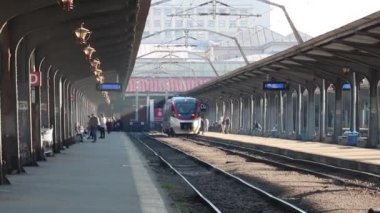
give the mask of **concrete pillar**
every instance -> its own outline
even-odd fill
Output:
[[[52,66],[49,66],[45,69],[40,69],[40,70],[42,77],[42,83],[40,95],[40,99],[41,103],[40,102],[41,118],[41,126],[45,128],[48,128],[50,125],[50,121],[49,94],[49,79],[52,71]]]
[[[298,86],[298,111],[297,116],[298,114],[297,125],[297,138],[299,139],[301,138],[302,130],[302,98],[303,96],[302,92],[302,88],[300,84]]]
[[[296,135],[297,127],[297,121],[296,119],[297,115],[295,110],[293,109],[296,108],[297,108],[297,101],[298,97],[296,92],[296,97],[294,100],[293,96],[293,92],[291,92],[289,98],[289,124],[290,130],[289,134],[293,137]]]
[[[292,93],[293,92],[289,91],[287,93],[286,91],[286,96],[285,103],[286,107],[285,114],[285,136],[287,137],[291,134],[292,130],[292,125],[291,120],[292,116],[291,111],[292,107],[291,103],[292,99]]]
[[[60,79],[58,75],[58,70],[56,70],[50,80],[50,88],[51,88],[49,93],[50,101],[50,109],[51,113],[50,118],[50,125],[53,126],[53,140],[54,138],[53,145],[53,149],[54,153],[59,153],[62,147],[61,144],[60,135],[59,114],[59,83]]]
[[[218,107],[219,104],[217,99],[214,100],[215,104],[215,121],[218,122],[219,120],[218,113],[219,115],[219,105]]]
[[[67,92],[66,94],[67,88],[67,79],[63,79],[62,81],[61,88],[60,107],[60,117],[61,135],[60,133],[61,140],[66,148],[69,144],[67,142],[67,130],[66,126],[67,122],[67,114],[66,110],[67,98],[66,99]]]
[[[136,92],[135,101],[135,121],[138,121],[139,117],[138,118],[139,103],[138,102],[139,96],[138,92]]]
[[[285,130],[284,125],[284,96],[283,98],[284,94],[283,91],[280,91],[280,104],[279,108],[280,106],[279,121],[279,133],[282,135],[283,134]]]
[[[1,91],[2,99],[1,103],[2,115],[2,139],[3,157],[5,170],[5,173],[12,173],[15,169],[19,174],[22,170],[19,152],[18,127],[18,117],[17,76],[17,61],[15,58],[15,47],[11,47],[5,46],[9,50],[6,54],[6,65],[5,71],[0,73],[1,75]],[[4,33],[4,37],[6,37],[8,33]],[[3,39],[7,40],[8,38]]]
[[[320,127],[319,125],[320,131],[320,141],[324,141],[326,137],[326,129],[327,123],[326,115],[327,117],[326,108],[326,104],[327,100],[326,97],[327,91],[326,82],[324,78],[322,81],[322,85],[320,89],[321,94],[320,97]]]
[[[376,147],[380,144],[379,141],[379,129],[378,100],[378,92],[377,90],[378,78],[374,77],[377,75],[373,73],[374,74],[373,78],[369,78],[371,79],[369,83],[370,85],[370,101],[369,130],[369,135],[367,147]]]
[[[229,112],[230,124],[229,129],[230,131],[228,132],[232,132],[231,131],[234,126],[234,118],[233,114],[234,116],[233,110],[234,112],[234,106],[233,99],[230,99],[229,104],[230,102],[230,114]]]
[[[239,99],[239,124],[238,129],[242,129],[243,127],[243,119],[244,121],[243,114],[243,99],[241,96]]]
[[[308,137],[309,141],[310,139],[314,139],[315,127],[315,89],[316,88],[312,87],[307,89],[309,90],[308,97],[308,109],[307,116],[308,114],[307,121]]]
[[[44,159],[44,153],[42,152],[41,143],[41,122],[42,118],[41,113],[41,106],[42,88],[42,84],[41,87],[37,87],[33,89],[35,89],[35,96],[34,101],[32,97],[32,111],[31,116],[32,136],[32,140],[36,158],[37,162]],[[44,61],[44,58],[40,59],[42,60],[35,61],[38,62],[38,70],[40,73],[43,77],[43,73],[46,73],[45,69],[44,71],[42,65]],[[44,81],[43,78],[41,76],[41,80]]]
[[[357,122],[358,120],[358,87],[356,79],[356,73],[354,72],[352,72],[351,95],[351,126],[350,128],[352,132],[359,132],[359,127],[358,129],[359,123]]]
[[[17,46],[15,51],[17,75],[17,94],[18,110],[17,114],[18,124],[18,136],[19,150],[18,150],[21,162],[21,166],[36,166],[36,158],[35,153],[33,147],[31,134],[32,130],[31,119],[31,90],[29,82],[29,74],[31,68],[29,62],[28,49],[26,44],[27,40],[23,39]]]
[[[264,92],[263,105],[263,127],[262,125],[263,130],[262,131],[263,135],[266,135],[268,128],[268,119],[267,121],[268,117],[267,115],[268,107],[268,103],[267,92]]]
[[[249,128],[251,131],[254,127],[254,119],[257,119],[254,116],[255,104],[255,100],[252,94],[250,97],[250,98],[249,102],[250,100],[249,108],[250,106],[249,121]]]
[[[333,138],[336,143],[338,142],[338,136],[341,136],[342,134],[342,84],[340,81],[336,83],[335,98],[335,109],[334,128],[334,134]]]

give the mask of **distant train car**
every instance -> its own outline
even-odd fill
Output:
[[[167,100],[164,107],[164,117],[162,125],[164,134],[165,133],[170,136],[175,135],[198,134],[200,130],[201,126],[200,107],[200,102],[196,98],[190,97],[173,97]]]

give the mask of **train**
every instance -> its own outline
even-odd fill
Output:
[[[193,97],[172,97],[165,102],[164,109],[164,116],[162,124],[163,132],[170,136],[181,135],[186,135],[199,134],[201,127],[201,123],[200,106],[201,104],[199,100]]]

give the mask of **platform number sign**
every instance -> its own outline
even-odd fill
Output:
[[[205,111],[207,110],[207,105],[203,103],[201,104],[200,105],[200,110],[204,112]]]

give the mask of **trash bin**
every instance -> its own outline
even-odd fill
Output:
[[[276,138],[277,136],[277,130],[271,130],[271,137],[272,137]]]
[[[350,145],[356,146],[358,141],[359,133],[356,131],[351,131],[353,132],[349,132],[348,135],[347,140],[347,144]]]

